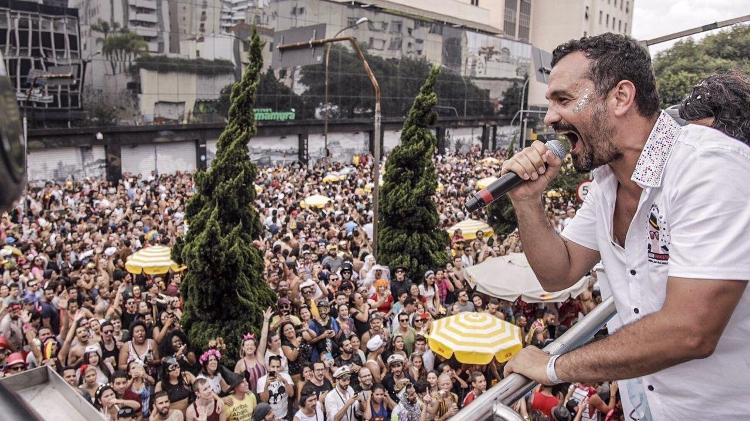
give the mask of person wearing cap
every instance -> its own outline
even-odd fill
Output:
[[[273,411],[271,406],[268,403],[262,402],[256,407],[252,417],[252,421],[277,421],[278,419]]]
[[[14,352],[9,354],[5,360],[5,366],[3,370],[4,377],[11,376],[22,372],[26,370],[26,362],[24,356],[22,352]]]
[[[387,364],[388,371],[383,379],[383,383],[391,399],[397,403],[399,400],[399,393],[407,383],[414,383],[414,380],[404,368],[405,363],[405,359],[403,355],[395,353],[388,357]]]
[[[313,320],[311,326],[319,338],[323,337],[323,339],[316,342],[315,345],[322,359],[327,354],[332,358],[332,354],[337,354],[337,345],[333,339],[340,328],[336,320],[330,317],[330,304],[326,298],[322,298],[316,301],[319,313],[319,317]]]
[[[245,421],[249,420],[257,405],[256,396],[249,390],[249,385],[243,375],[233,374],[229,380],[230,385],[229,389],[230,395],[224,398],[225,410],[227,414],[227,421]]]
[[[369,340],[376,336],[380,336],[383,341],[388,341],[390,336],[386,328],[384,328],[384,320],[383,315],[377,312],[373,312],[369,318],[369,329],[361,335],[361,341],[362,345],[366,346]]]
[[[365,364],[371,373],[375,383],[379,383],[382,379],[386,371],[385,363],[384,365],[381,355],[385,348],[386,343],[380,335],[375,335],[366,342],[366,347],[368,351],[367,358]]]
[[[297,328],[301,326],[302,322],[296,315],[292,314],[292,304],[290,300],[285,297],[280,297],[277,302],[277,310],[276,314],[272,317],[270,327],[271,330],[275,330],[283,323],[290,322]]]
[[[357,402],[358,396],[350,385],[351,373],[347,366],[337,368],[333,375],[336,386],[333,390],[326,395],[325,400],[326,415],[328,421],[355,421],[355,405]]]

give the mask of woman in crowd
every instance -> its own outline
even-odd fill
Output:
[[[191,386],[196,378],[190,373],[182,371],[178,362],[172,356],[164,360],[161,365],[160,381],[155,385],[154,392],[166,391],[168,395],[171,409],[179,410],[184,414],[194,396]]]
[[[266,374],[266,367],[263,362],[266,348],[270,319],[272,315],[272,309],[268,308],[263,315],[263,325],[261,330],[262,334],[259,343],[254,334],[245,334],[241,341],[240,354],[240,358],[235,365],[234,372],[243,375],[247,381],[251,391],[256,391],[257,380]]]

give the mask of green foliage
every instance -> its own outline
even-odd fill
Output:
[[[421,278],[426,270],[435,269],[446,264],[449,259],[446,250],[449,240],[446,232],[438,228],[439,217],[433,197],[438,185],[436,171],[432,160],[436,146],[436,138],[428,127],[437,118],[432,109],[437,103],[437,95],[434,90],[439,72],[439,67],[433,67],[419,92],[404,124],[400,145],[393,150],[386,164],[381,193],[379,216],[378,248],[379,252],[378,262],[391,267],[404,266],[414,281]]]
[[[738,25],[729,30],[710,35],[698,42],[688,39],[677,43],[671,48],[658,54],[654,60],[654,68],[661,100],[662,108],[677,104],[690,93],[692,87],[701,79],[715,72],[728,70],[734,68],[746,73],[750,72],[750,57],[746,54],[750,49],[750,25]]]
[[[270,108],[275,111],[288,111],[292,109],[298,112],[303,109],[302,98],[277,79],[272,69],[269,68],[261,77],[256,95],[255,108]],[[221,90],[219,98],[216,105],[216,112],[222,116],[226,117],[228,113],[230,103],[231,89],[232,85],[228,85]]]
[[[513,82],[513,84],[503,92],[501,103],[502,104],[501,115],[512,118],[521,108],[521,102],[522,104],[521,96],[524,95],[523,88],[525,80],[522,82]],[[528,89],[525,93],[525,97],[528,98]]]
[[[559,198],[548,199],[559,204],[558,208],[566,209],[568,203],[577,203],[577,188],[580,183],[589,178],[589,173],[578,173],[573,166],[570,156],[567,156],[559,174],[547,188],[548,192],[553,190],[561,194]],[[505,194],[490,206],[488,212],[488,222],[493,228],[498,235],[505,236],[509,234],[515,230],[517,226],[517,220],[516,215],[510,200]]]
[[[387,117],[401,117],[407,114],[412,104],[412,99],[419,91],[421,83],[428,75],[431,65],[426,59],[405,57],[398,59],[386,59],[364,53],[365,57],[377,78],[381,88],[383,115]],[[341,46],[335,45],[331,50],[329,65],[329,102],[339,107],[340,117],[350,118],[372,113],[374,100],[371,84],[361,62],[353,52]],[[479,88],[468,79],[454,73],[445,73],[440,75],[434,87],[440,99],[437,105],[455,108],[462,117],[465,109],[467,115],[492,115],[494,111],[487,91]],[[303,95],[307,110],[312,110],[322,105],[325,100],[325,64],[303,66],[300,82],[309,88]]]
[[[102,53],[110,63],[113,74],[125,72],[138,57],[148,54],[148,46],[144,38],[126,29],[112,33],[108,27],[99,30],[104,31],[105,37],[102,48]]]
[[[137,70],[142,68],[148,70],[164,72],[174,72],[189,73],[203,75],[230,74],[234,74],[234,65],[231,61],[222,59],[210,60],[200,58],[190,59],[162,56],[144,56],[139,58],[133,67],[133,71],[137,72]]]
[[[173,259],[186,263],[189,269],[180,290],[186,299],[183,326],[193,345],[200,349],[205,349],[210,339],[220,336],[227,342],[229,362],[238,357],[239,340],[242,334],[251,331],[258,333],[262,322],[262,312],[275,301],[274,294],[263,279],[264,263],[260,252],[251,242],[262,235],[262,226],[257,211],[252,207],[256,194],[254,186],[257,169],[248,156],[247,142],[256,132],[253,109],[262,63],[262,44],[256,32],[251,39],[250,63],[239,82],[235,83],[232,90],[228,122],[218,141],[216,157],[208,171],[196,173],[196,193],[187,204],[186,217],[190,225],[188,233],[173,249]]]

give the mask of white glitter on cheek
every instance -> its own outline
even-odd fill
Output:
[[[591,90],[587,87],[576,103],[573,112],[575,113],[579,113],[585,109],[590,103],[591,95]]]

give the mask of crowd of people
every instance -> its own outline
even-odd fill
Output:
[[[296,421],[447,420],[502,378],[502,365],[494,361],[486,366],[469,365],[434,354],[428,344],[432,320],[461,312],[485,312],[521,327],[524,343],[541,346],[554,339],[595,306],[600,297],[592,279],[589,290],[566,303],[542,305],[502,301],[474,291],[463,270],[494,256],[523,251],[517,235],[500,236],[487,231],[468,241],[459,232],[450,239],[450,261],[425,273],[409,273],[405,268],[381,266],[372,255],[372,210],[369,200],[371,160],[362,155],[351,165],[324,162],[309,168],[301,165],[267,167],[259,170],[256,206],[264,223],[265,235],[254,242],[265,258],[265,279],[279,297],[275,306],[265,312],[261,334],[218,340],[238,342],[241,351],[233,368],[219,346],[196,350],[181,328],[181,271],[157,275],[130,274],[125,267],[128,256],[147,246],[170,245],[187,230],[185,204],[193,192],[192,175],[125,175],[119,183],[91,179],[30,185],[24,200],[0,219],[0,358],[1,376],[8,376],[48,364],[109,420],[291,420]],[[518,410],[535,420],[617,419],[617,389],[614,383],[599,385],[562,385],[539,388],[519,403]],[[488,161],[477,147],[468,153],[435,157],[441,187],[436,197],[442,230],[468,218],[462,205],[478,179],[498,174],[501,157]],[[549,217],[561,229],[575,212],[575,204],[548,199]],[[316,193],[332,198],[323,208],[300,206],[302,200]],[[322,182],[330,172],[346,175],[333,183]]]

